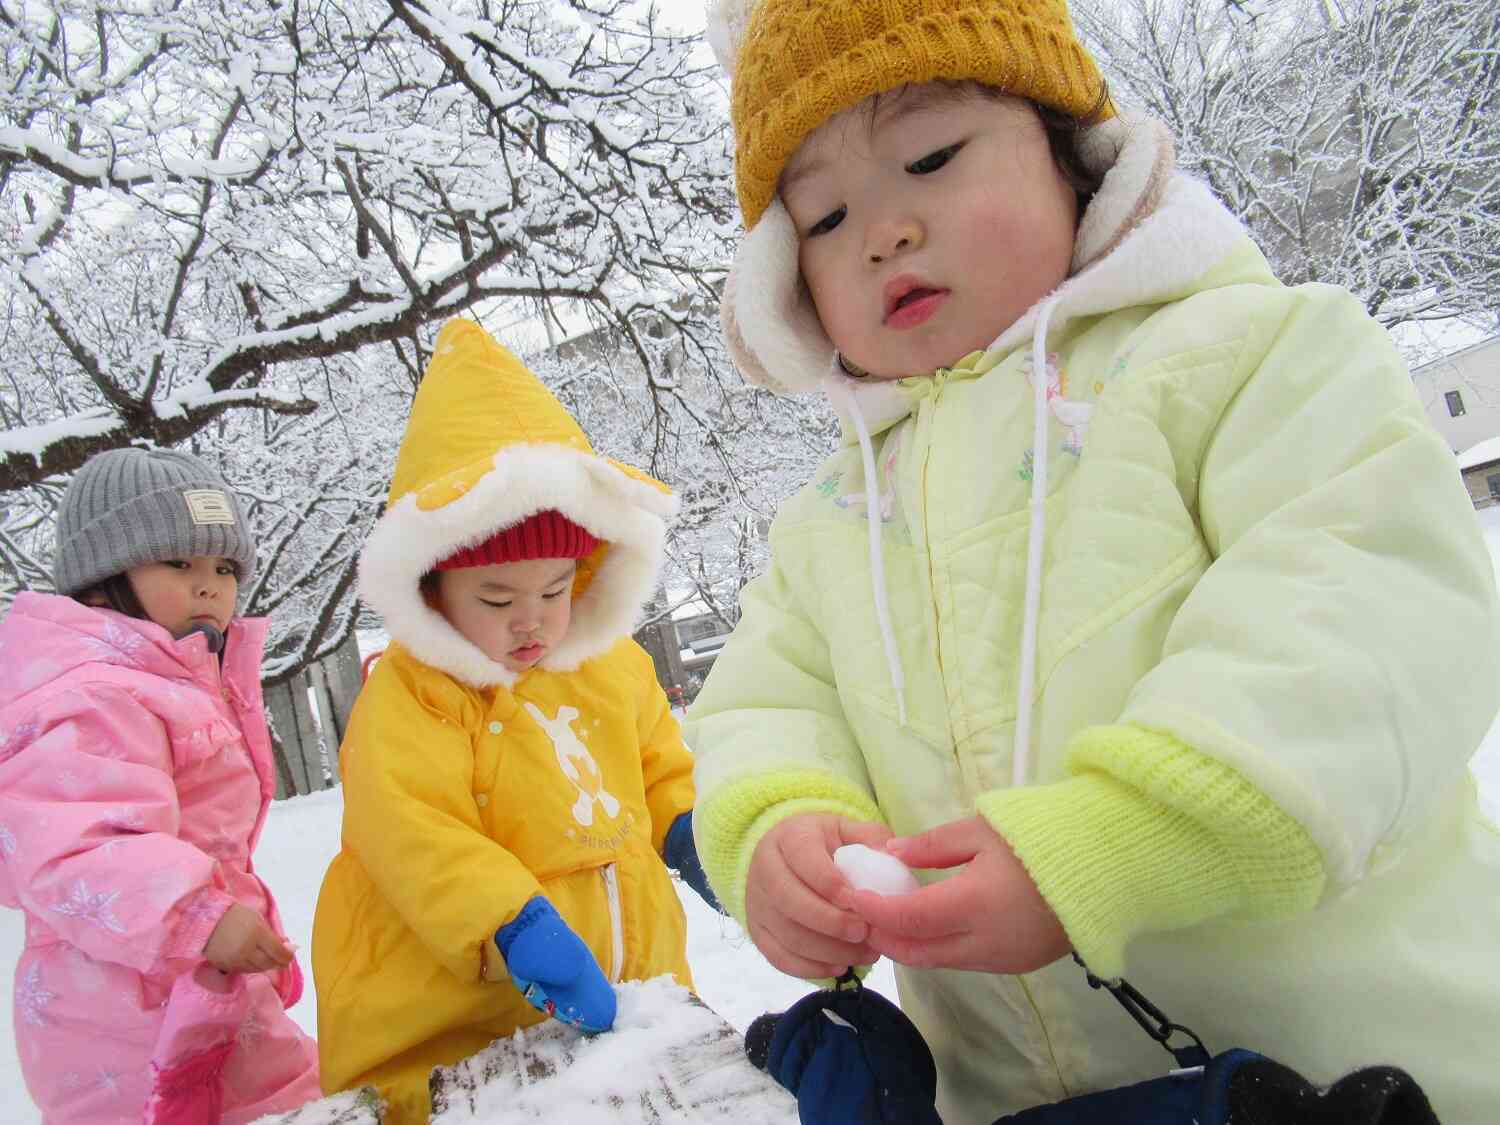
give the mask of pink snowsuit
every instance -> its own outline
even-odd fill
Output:
[[[156,1078],[152,1120],[171,1120],[170,1101],[178,1092],[209,1074],[226,1123],[247,1122],[319,1096],[316,1046],[284,1012],[301,995],[302,976],[295,962],[279,973],[236,976],[232,996],[218,1003],[201,988],[173,986],[203,966],[202,947],[227,908],[236,901],[260,913],[280,935],[282,926],[271,894],[254,873],[250,858],[274,791],[274,768],[258,679],[266,621],[237,619],[228,631],[222,667],[197,634],[177,642],[160,626],[57,596],[21,593],[0,627],[0,903],[26,912],[26,943],[15,972],[14,1011],[17,1047],[28,1090],[50,1124],[141,1123]],[[194,1042],[217,1050],[211,1058],[173,1053]],[[181,1105],[208,1105],[191,1090]]]

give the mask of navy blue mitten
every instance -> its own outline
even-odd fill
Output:
[[[708,883],[705,873],[698,858],[692,828],[692,812],[687,812],[679,815],[674,821],[664,840],[663,859],[667,866],[676,870],[687,885],[698,894],[701,899],[716,911],[723,913],[723,909]]]
[[[936,1069],[932,1054],[914,1025],[892,1002],[858,984],[851,988],[813,993],[778,1016],[760,1016],[747,1033],[747,1055],[797,1097],[800,1123],[810,1125],[942,1125],[935,1107]]]
[[[1245,1049],[1232,1049],[1212,1058],[1208,1063],[1124,1087],[1084,1094],[998,1119],[993,1125],[1156,1125],[1439,1125],[1425,1093],[1406,1072],[1387,1066],[1359,1069],[1323,1091],[1284,1065]]]
[[[593,1035],[611,1029],[616,1013],[616,995],[590,950],[569,927],[546,898],[539,895],[530,899],[513,921],[500,928],[495,935],[496,944],[505,959],[512,980],[529,1004],[555,1019]]]

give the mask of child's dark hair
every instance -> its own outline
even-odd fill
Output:
[[[1103,92],[1098,107],[1085,118],[1079,118],[1060,110],[1033,104],[1045,131],[1054,161],[1064,179],[1074,191],[1078,201],[1078,213],[1080,217],[1102,185],[1104,173],[1090,170],[1083,161],[1079,145],[1083,131],[1095,123],[1108,99],[1107,92]]]
[[[75,593],[74,599],[85,605],[96,606],[102,603],[106,607],[136,619],[147,620],[147,615],[127,577],[124,573],[114,575]]]
[[[439,591],[440,571],[432,570],[423,574],[418,583],[419,593],[425,602],[431,605],[436,605]]]
[[[1082,133],[1103,119],[1110,103],[1107,86],[1101,81],[1100,91],[1094,105],[1081,117],[1058,109],[1031,102],[1044,129],[1055,165],[1077,197],[1079,220],[1102,184],[1105,173],[1090,170],[1083,159],[1080,147]],[[965,83],[985,97],[997,100],[1007,96],[1004,91],[978,83]]]

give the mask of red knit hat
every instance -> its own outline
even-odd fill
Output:
[[[435,565],[434,570],[443,571],[532,559],[575,559],[585,557],[594,551],[600,540],[556,510],[546,510],[535,514],[518,523],[502,529],[486,540],[455,552]]]

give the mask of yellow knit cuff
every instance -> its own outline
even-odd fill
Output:
[[[1253,918],[1283,917],[1312,909],[1321,896],[1325,875],[1321,854],[1303,828],[1236,771],[1164,734],[1121,724],[1084,731],[1069,745],[1068,767],[1076,776],[1056,784],[984,793],[977,808],[1009,843],[1068,933],[1079,956],[1102,978],[1123,975],[1125,947],[1137,934],[1182,928],[1225,915]]]
[[[844,779],[825,772],[787,770],[722,785],[698,803],[694,811],[694,831],[700,859],[710,883],[724,908],[745,927],[744,896],[748,870],[756,845],[769,830],[789,816],[802,813],[830,813],[861,821],[882,821],[877,806],[863,790]]]

